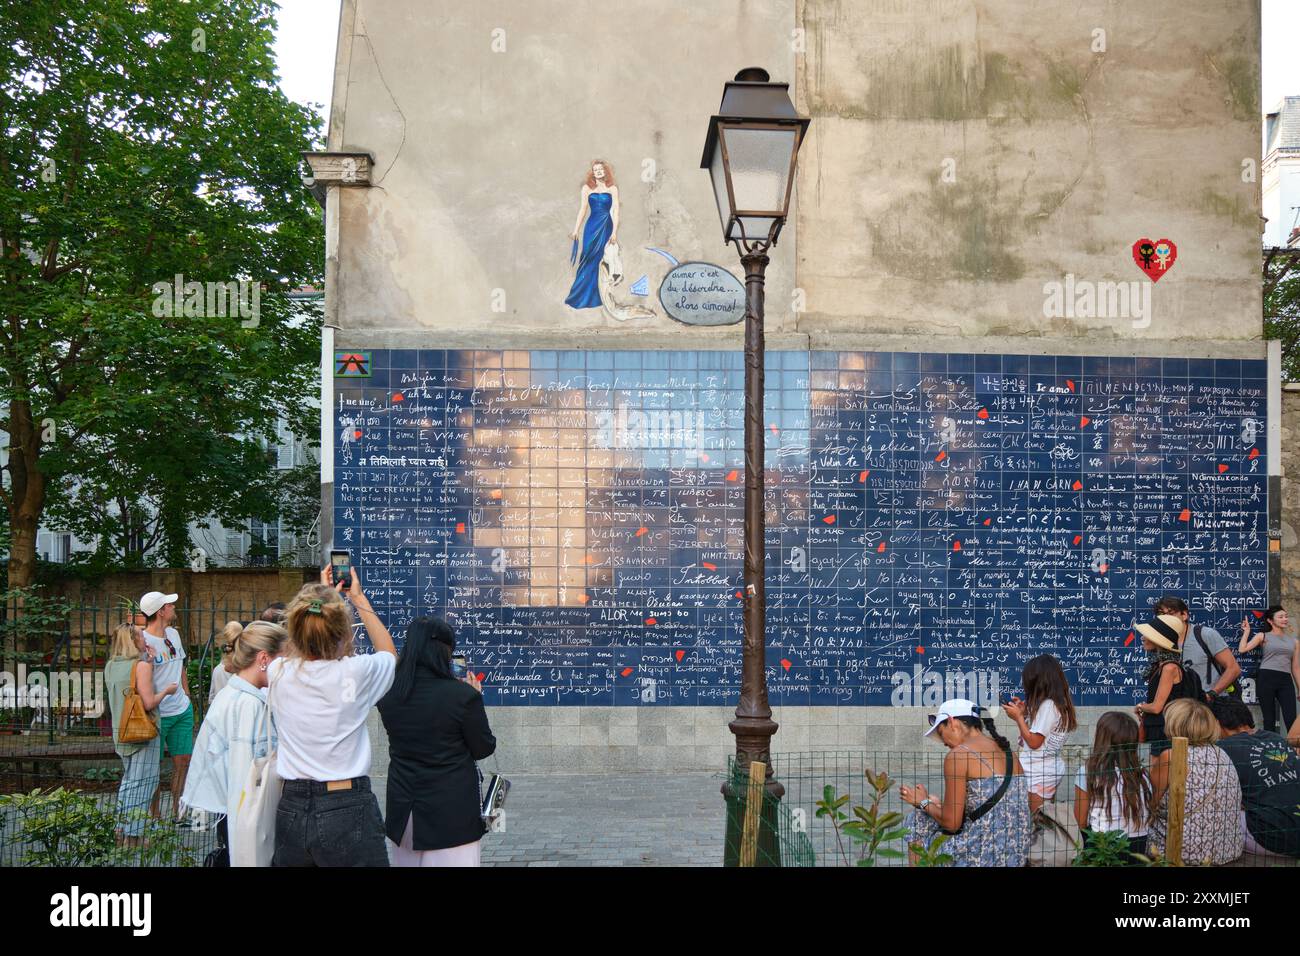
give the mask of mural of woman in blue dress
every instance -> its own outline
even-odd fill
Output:
[[[576,249],[580,227],[582,231],[581,253],[577,258],[577,271],[565,304],[575,309],[599,308],[602,304],[599,287],[600,269],[606,246],[616,242],[619,219],[619,196],[611,165],[601,160],[593,160],[581,191],[580,206],[574,228],[570,236]],[[584,215],[587,222],[583,228]]]

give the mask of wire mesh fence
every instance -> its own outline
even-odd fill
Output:
[[[91,766],[65,767],[58,773],[36,774],[0,766],[0,867],[199,867],[219,843],[216,821],[192,814],[178,824],[164,778],[160,791],[156,764],[151,778],[136,780],[124,775],[120,759],[116,768],[104,761]],[[150,807],[157,794],[157,805]]]
[[[1107,866],[1178,865],[1293,866],[1300,862],[1300,800],[1296,773],[1300,760],[1294,750],[1279,748],[1262,759],[1276,765],[1265,769],[1282,788],[1244,796],[1236,767],[1218,746],[1188,747],[1185,775],[1167,771],[1155,804],[1146,789],[1127,815],[1122,788],[1090,786],[1086,765],[1090,748],[1071,745],[1063,753],[1064,769],[1051,796],[1037,813],[1028,812],[1028,781],[1007,790],[1002,799],[1015,806],[989,812],[972,822],[965,813],[956,835],[926,821],[900,797],[901,786],[920,787],[938,804],[944,799],[944,751],[816,751],[772,755],[773,775],[785,790],[781,801],[794,829],[801,832],[817,866],[906,865],[1013,866]],[[991,794],[982,793],[966,801],[967,814]],[[1144,770],[1145,787],[1152,786],[1152,775]]]
[[[751,768],[739,765],[732,756],[728,760],[726,801],[726,833],[723,858],[728,865],[767,867],[810,867],[815,865],[815,854],[811,842],[796,813],[765,785],[762,778],[751,778]]]
[[[55,748],[103,753],[112,734],[111,715],[105,694],[104,677],[113,628],[124,622],[144,623],[128,606],[75,606],[46,601],[36,610],[7,605],[0,629],[0,671],[9,678],[0,682],[0,754]],[[213,604],[178,608],[174,627],[180,634],[186,652],[188,689],[198,725],[208,705],[213,668],[220,662],[221,653],[214,638],[229,621],[246,623],[257,618],[263,608],[251,604]]]

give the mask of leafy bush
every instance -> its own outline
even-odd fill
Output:
[[[896,811],[880,812],[880,805],[894,783],[885,772],[877,774],[868,768],[865,777],[871,789],[870,807],[856,806],[852,807],[852,818],[841,809],[850,801],[849,795],[837,795],[832,785],[825,786],[822,800],[816,802],[816,816],[830,821],[835,830],[839,852],[846,866],[850,858],[842,839],[845,834],[859,845],[855,855],[855,866],[873,867],[878,859],[901,859],[905,853],[901,849],[883,844],[907,839],[908,830],[901,826],[904,816]],[[953,857],[938,851],[948,837],[939,833],[927,847],[919,843],[909,845],[916,866],[938,866],[953,862]]]
[[[197,864],[196,851],[184,845],[184,834],[173,825],[147,818],[142,834],[143,846],[118,846],[117,832],[119,823],[114,800],[60,787],[52,791],[34,790],[27,794],[0,795],[0,814],[12,809],[17,825],[14,834],[4,834],[4,842],[19,847],[22,854],[18,865],[40,867],[134,866],[143,865],[172,866],[193,866]],[[4,828],[7,817],[0,815],[0,829]]]
[[[1071,866],[1088,867],[1100,867],[1143,865],[1150,866],[1161,865],[1149,857],[1131,852],[1129,838],[1123,830],[1113,831],[1094,831],[1088,840],[1081,842],[1079,851],[1072,861]]]

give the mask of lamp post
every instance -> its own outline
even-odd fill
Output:
[[[765,677],[765,554],[764,472],[765,444],[763,423],[764,379],[764,284],[769,248],[775,245],[788,214],[797,154],[810,120],[797,114],[788,94],[788,83],[772,83],[766,70],[750,67],[725,84],[720,110],[710,120],[701,165],[710,172],[725,242],[735,242],[745,273],[746,299],[745,332],[745,474],[743,656],[740,700],[730,729],[736,739],[736,765],[744,772],[754,760],[766,764],[767,791],[778,800],[785,790],[774,778],[770,758],[771,739],[779,726],[772,720]],[[771,820],[765,819],[760,831],[760,858],[779,862]],[[737,845],[736,814],[730,814],[731,828],[726,843],[728,864],[734,865]],[[730,782],[723,787],[724,796],[730,797]]]

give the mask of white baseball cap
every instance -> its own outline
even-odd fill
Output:
[[[156,591],[152,591],[145,594],[139,601],[139,607],[146,617],[153,616],[166,604],[175,603],[178,599],[178,594],[166,594]]]
[[[954,717],[978,717],[978,706],[968,699],[951,699],[942,704],[937,713],[929,715],[930,727],[923,736],[929,736],[934,733],[945,720]]]

